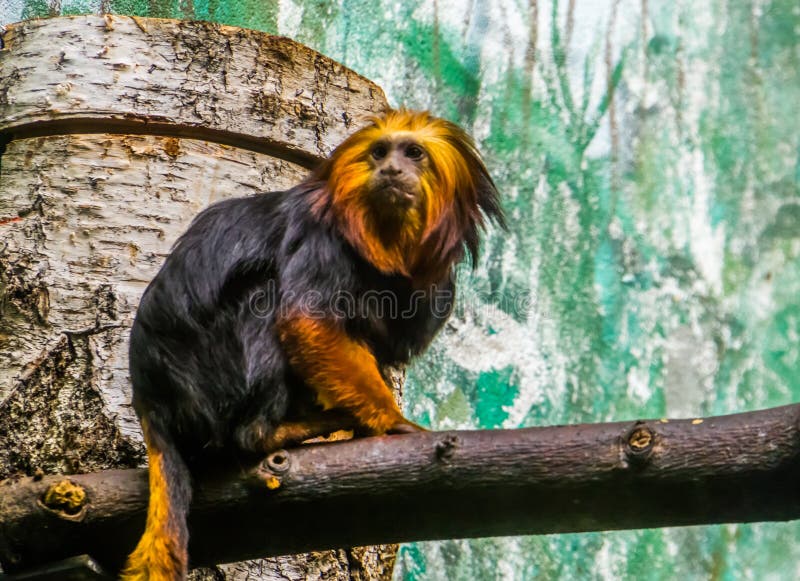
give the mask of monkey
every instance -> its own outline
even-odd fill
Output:
[[[472,139],[459,126],[424,111],[388,110],[348,137],[300,183],[288,190],[219,201],[199,213],[179,239],[142,296],[130,334],[129,361],[134,407],[142,426],[149,463],[149,501],[145,531],[122,572],[123,580],[184,580],[189,568],[187,519],[194,476],[225,458],[255,461],[270,452],[343,429],[353,429],[358,436],[408,433],[424,429],[403,416],[382,373],[385,366],[405,364],[424,351],[452,312],[455,291],[454,268],[468,253],[477,266],[480,236],[489,221],[506,228],[497,189]]]

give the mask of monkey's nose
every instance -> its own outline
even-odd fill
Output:
[[[402,170],[394,165],[387,165],[382,167],[380,171],[381,175],[392,176],[396,176],[400,174]]]

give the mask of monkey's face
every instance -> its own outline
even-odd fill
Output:
[[[318,185],[312,209],[321,219],[330,219],[346,239],[374,266],[383,272],[403,274],[422,281],[441,280],[467,249],[474,258],[477,254],[480,228],[484,225],[484,214],[503,223],[497,191],[473,142],[459,127],[445,120],[433,117],[428,112],[396,111],[392,110],[350,136],[331,155],[309,178]]]
[[[369,204],[379,212],[403,213],[413,208],[418,208],[422,202],[422,178],[429,169],[429,155],[423,146],[411,133],[397,132],[383,135],[372,143],[368,151],[368,161],[370,169],[370,176],[366,186],[366,192]]]

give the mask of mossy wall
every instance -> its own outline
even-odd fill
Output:
[[[280,0],[0,0],[0,23],[44,15],[107,11],[123,14],[205,19],[290,36],[340,61],[383,86],[394,105],[428,109],[463,125],[476,137],[503,195],[511,232],[490,231],[477,272],[461,271],[461,298],[457,314],[427,356],[410,369],[406,411],[420,422],[435,428],[502,427],[728,413],[800,401],[800,4],[795,0],[582,0],[414,0]],[[540,579],[800,579],[799,523],[719,526],[411,544],[402,549],[395,577],[406,580]]]

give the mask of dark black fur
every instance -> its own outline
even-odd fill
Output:
[[[189,465],[218,453],[256,454],[260,451],[258,434],[303,413],[313,402],[312,394],[291,371],[275,332],[276,315],[301,305],[340,323],[350,336],[367,344],[381,365],[404,363],[425,348],[450,314],[455,288],[450,276],[437,283],[435,292],[415,290],[407,277],[383,275],[361,257],[332,227],[315,219],[310,209],[313,186],[301,185],[291,190],[223,201],[209,207],[196,217],[143,295],[131,336],[130,359],[135,409],[151,431],[173,442]]]

